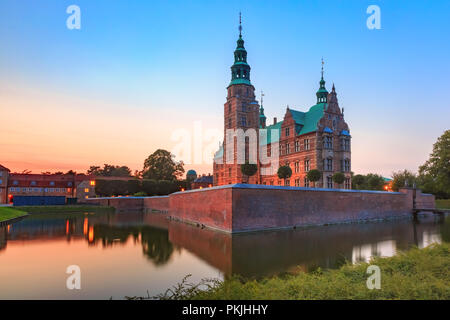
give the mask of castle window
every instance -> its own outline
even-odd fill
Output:
[[[242,112],[246,112],[246,107],[243,103],[242,105],[241,109],[242,107]]]
[[[324,170],[328,171],[332,171],[333,169],[332,162],[333,164],[333,162],[332,158],[328,158],[324,160]]]
[[[309,150],[310,148],[310,143],[309,139],[305,139],[304,142],[304,146],[305,150]]]
[[[350,161],[349,159],[345,159],[344,162],[344,166],[343,171],[345,172],[349,172],[350,170]]]
[[[299,152],[300,150],[300,142],[301,141],[297,140],[295,142],[295,152]]]
[[[294,168],[295,173],[298,173],[299,171],[299,163],[297,160],[295,163],[295,168],[294,166],[295,170]]]
[[[288,127],[286,128],[285,129],[285,136],[289,136],[290,134],[290,128]]]
[[[332,137],[330,136],[325,136],[324,138],[323,145],[324,143],[324,148],[327,149],[332,149]]]
[[[280,144],[279,149],[280,155],[283,155],[283,145]]]
[[[31,181],[30,185],[33,186],[37,185],[36,184],[36,181]]]
[[[351,189],[351,185],[350,178],[345,178],[344,184],[344,188],[347,189]]]
[[[272,179],[270,182],[270,186],[271,184],[273,187],[274,181]]]
[[[13,180],[13,185],[18,185],[18,181],[16,179],[14,182]]]
[[[300,187],[300,179],[295,179],[295,185],[296,187]]]
[[[289,154],[290,152],[290,145],[288,142],[286,145],[286,154]]]
[[[309,181],[307,177],[305,177],[304,180],[304,187],[309,187]]]
[[[231,128],[232,126],[232,120],[230,117],[228,120],[228,127]]]
[[[327,188],[328,188],[332,189],[333,187],[333,183],[332,178],[333,177],[329,176],[327,178]]]
[[[308,172],[310,169],[310,160],[305,160],[304,163],[305,172]]]
[[[229,177],[231,177],[232,173],[232,168],[229,168]]]
[[[287,179],[285,181],[285,186],[290,186],[290,181],[291,180]]]
[[[247,125],[246,120],[246,118],[245,117],[241,117],[241,124],[242,126],[246,126]]]

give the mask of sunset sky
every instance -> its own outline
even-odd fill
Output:
[[[0,8],[0,163],[14,171],[30,170],[34,172],[75,170],[83,173],[90,165],[115,164],[141,170],[145,158],[159,147],[172,151],[176,143],[171,137],[178,129],[193,133],[194,122],[200,121],[204,130],[223,130],[223,109],[238,32],[238,14],[242,11],[245,44],[252,69],[251,80],[258,93],[263,89],[265,111],[269,124],[275,116],[282,120],[287,104],[293,109],[305,111],[314,104],[320,78],[321,57],[325,59],[325,78],[328,90],[335,83],[340,106],[345,108],[345,118],[352,134],[352,171],[359,173],[375,172],[388,176],[394,171],[408,169],[415,171],[428,157],[434,142],[450,125],[449,75],[450,71],[448,31],[450,27],[450,1],[366,1],[362,0],[332,1],[297,0],[291,1],[161,1],[47,0],[31,1],[1,0]],[[81,30],[68,30],[66,8],[73,3],[81,7]],[[381,8],[381,30],[368,30],[366,7],[375,3]],[[187,164],[186,169],[194,168],[200,173],[212,172],[212,164]],[[204,144],[220,144],[218,139]]]

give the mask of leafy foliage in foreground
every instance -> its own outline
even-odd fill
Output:
[[[229,299],[233,300],[254,299],[376,299],[450,299],[450,247],[449,244],[433,245],[424,249],[413,248],[406,252],[400,252],[395,257],[373,259],[370,264],[379,266],[381,270],[381,289],[369,290],[365,284],[369,276],[366,272],[369,263],[353,265],[348,264],[336,270],[323,270],[319,269],[311,273],[304,273],[249,281],[236,277],[221,282],[216,280],[204,280],[198,285],[188,283],[186,278],[178,285],[159,296],[145,298],[162,299]],[[201,291],[201,286],[207,288]]]

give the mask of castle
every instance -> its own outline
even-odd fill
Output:
[[[234,63],[231,67],[231,81],[227,89],[227,100],[224,105],[224,141],[214,156],[213,178],[214,186],[246,182],[252,184],[259,184],[279,186],[283,185],[288,186],[351,189],[351,139],[349,127],[345,121],[343,111],[339,106],[334,83],[331,92],[326,90],[322,63],[322,75],[319,88],[316,94],[316,103],[305,112],[295,110],[287,106],[283,121],[277,121],[276,117],[271,125],[267,125],[261,95],[261,105],[255,98],[255,89],[250,80],[250,66],[247,62],[247,54],[242,36],[242,27],[240,23],[236,50],[234,52]],[[255,175],[245,178],[241,171],[241,164],[248,161],[256,156],[257,170]],[[278,166],[290,166],[293,175],[288,179],[283,180],[278,177],[277,172]],[[310,169],[318,169],[321,173],[321,179],[313,184],[308,181],[307,174]],[[239,158],[239,143],[236,135],[232,136],[229,132],[243,132],[245,151]],[[337,172],[342,172],[345,176],[344,184],[338,185],[333,182],[332,175]],[[277,166],[270,169],[262,160],[266,157],[276,156]],[[252,136],[249,132],[256,132],[256,141],[250,142]],[[254,146],[258,151],[252,151]]]

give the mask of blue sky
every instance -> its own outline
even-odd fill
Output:
[[[242,11],[245,44],[252,69],[251,80],[257,92],[265,91],[264,105],[268,119],[283,117],[286,105],[303,111],[315,103],[315,95],[320,77],[320,59],[324,57],[327,88],[334,82],[353,137],[353,172],[378,172],[388,175],[393,171],[406,168],[414,170],[426,160],[434,142],[450,125],[450,105],[448,95],[450,66],[449,57],[450,1],[366,1],[362,0],[328,1],[303,0],[291,1],[127,1],[73,0],[69,1],[45,0],[27,2],[2,0],[0,4],[0,109],[6,110],[11,123],[0,127],[0,146],[3,150],[0,161],[18,169],[32,166],[32,161],[44,164],[35,170],[50,166],[75,167],[81,170],[91,164],[107,162],[127,165],[139,170],[145,157],[159,147],[169,148],[171,127],[191,127],[193,121],[203,119],[206,127],[223,127],[223,108],[238,31],[238,13]],[[66,7],[76,3],[81,9],[81,30],[67,30],[66,25]],[[373,3],[381,8],[381,30],[369,30],[366,26],[366,9]],[[42,116],[47,114],[45,127],[22,120],[15,125],[15,117],[22,118],[24,114]],[[31,154],[30,145],[36,146],[41,140],[48,157]],[[47,143],[54,135],[79,137],[65,140],[65,148],[55,146],[59,140]],[[34,130],[43,132],[41,139],[26,143],[28,134]],[[75,123],[66,127],[55,124],[68,120],[67,116]],[[199,171],[211,171],[208,166],[199,166]]]

